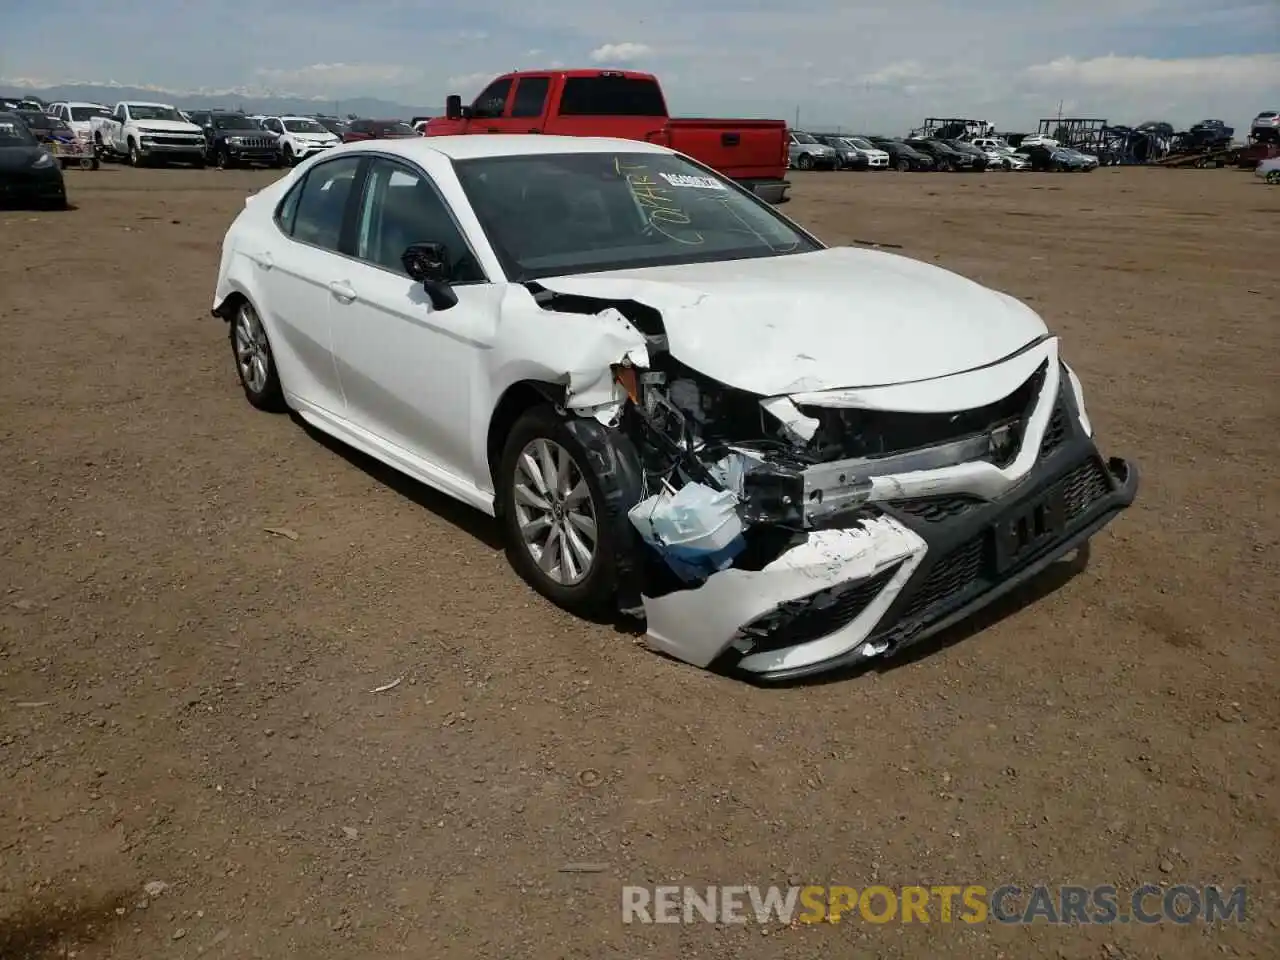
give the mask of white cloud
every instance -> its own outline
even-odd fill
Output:
[[[1201,88],[1205,85],[1266,88],[1280,85],[1280,53],[1171,59],[1111,55],[1082,60],[1067,56],[1026,68],[1030,79],[1047,83],[1063,83],[1088,87],[1143,89],[1164,88],[1171,86]]]
[[[655,52],[651,47],[646,44],[628,41],[619,43],[607,43],[591,51],[589,57],[594,63],[624,63],[631,62],[652,56]]]
[[[469,91],[474,91],[478,94],[483,86],[500,74],[501,71],[482,71],[448,77],[445,83],[450,93],[458,93],[466,99]]]
[[[333,62],[329,63],[316,63],[296,68],[260,68],[254,72],[260,84],[272,87],[285,85],[311,92],[343,93],[382,86],[401,86],[419,81],[423,75],[421,68],[384,62],[368,63]]]

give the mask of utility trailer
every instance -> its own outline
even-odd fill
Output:
[[[1228,165],[1238,165],[1241,148],[1229,146],[1222,146],[1177,150],[1153,162],[1153,165],[1169,168],[1221,168]]]
[[[992,136],[994,125],[986,121],[961,118],[926,118],[922,126],[911,131],[910,138],[930,138],[970,140],[976,137]]]

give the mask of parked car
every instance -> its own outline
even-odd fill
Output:
[[[885,170],[889,168],[890,162],[890,156],[888,152],[872,143],[868,138],[862,136],[854,135],[845,138],[861,155],[867,159],[869,169],[876,170]]]
[[[66,206],[67,199],[62,170],[52,153],[39,142],[22,117],[14,111],[0,112],[0,202],[21,204],[28,203],[61,208]]]
[[[1273,158],[1261,161],[1255,170],[1255,175],[1264,179],[1267,184],[1280,184],[1280,157]]]
[[[835,153],[835,170],[866,170],[870,166],[867,158],[842,136],[825,134],[811,134],[817,141],[832,148]]]
[[[283,163],[289,167],[316,154],[337,146],[342,140],[314,118],[295,116],[270,116],[259,118],[263,129],[274,135]]]
[[[58,101],[50,104],[45,112],[62,120],[82,139],[93,141],[93,131],[91,121],[93,117],[110,117],[111,111],[109,107],[100,103],[77,101]]]
[[[980,172],[986,170],[990,164],[986,152],[961,139],[949,138],[941,141],[954,150],[971,158],[971,165],[965,168],[972,172]]]
[[[790,185],[785,178],[787,165],[786,124],[783,120],[728,118],[671,118],[663,90],[655,75],[633,71],[586,69],[554,69],[506,74],[491,81],[468,107],[457,94],[447,97],[445,116],[428,119],[425,129],[426,136],[502,133],[626,138],[662,144],[683,153],[723,173],[771,203],[784,203]]]
[[[801,170],[824,169],[835,169],[837,164],[836,150],[821,142],[810,133],[798,131],[789,131],[788,153],[790,166]]]
[[[927,154],[911,147],[900,139],[881,137],[868,137],[871,143],[888,153],[891,166],[900,171],[931,171],[935,169],[935,160]]]
[[[172,160],[190,163],[198,167],[205,166],[205,133],[196,125],[191,123],[171,104],[135,101],[117,103],[110,117],[92,116],[90,120],[95,145],[103,158],[125,158],[134,167]]]
[[[913,138],[906,141],[908,146],[929,156],[933,159],[936,169],[940,171],[972,171],[974,167],[974,154],[956,150],[944,141],[933,138]]]
[[[1265,110],[1260,112],[1253,120],[1251,124],[1250,134],[1253,139],[1264,142],[1280,142],[1280,111]]]
[[[420,136],[408,123],[398,120],[357,119],[351,122],[341,140],[348,143],[379,139],[396,139]]]
[[[1050,147],[1037,144],[1030,146],[1020,146],[1016,153],[1027,158],[1033,171],[1043,172],[1056,171],[1062,172],[1083,170],[1084,164],[1081,159],[1072,155],[1058,146]]]
[[[1024,303],[930,264],[878,250],[831,248],[723,175],[667,148],[630,140],[496,135],[414,138],[343,145],[250,196],[223,240],[212,311],[228,323],[233,358],[248,402],[259,408],[295,410],[310,425],[499,520],[513,566],[539,593],[574,613],[615,609],[644,619],[650,645],[686,661],[764,679],[786,679],[891,655],[975,610],[1084,544],[1134,499],[1139,479],[1131,463],[1099,454],[1078,380],[1040,317]]]
[[[1091,172],[1100,165],[1097,157],[1074,148],[1066,147],[1057,148],[1060,153],[1066,154],[1068,158],[1078,163],[1078,166],[1073,166],[1072,169],[1078,169],[1087,172]]]
[[[190,113],[191,121],[201,127],[206,137],[206,159],[222,169],[258,164],[277,168],[283,165],[283,158],[277,137],[264,129],[260,122],[241,113],[229,111],[201,110]]]

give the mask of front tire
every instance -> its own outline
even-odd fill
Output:
[[[136,168],[143,166],[143,159],[135,140],[131,139],[128,142],[128,161],[129,165]]]
[[[801,170],[812,170],[814,166],[814,161],[811,155],[803,154],[796,159],[796,167]]]
[[[909,172],[911,169],[911,163],[908,159],[902,158],[897,161],[896,168],[899,172]]]
[[[615,533],[601,506],[606,502],[598,478],[591,472],[587,452],[550,405],[531,408],[516,421],[504,444],[495,484],[509,561],[520,576],[549,601],[576,615],[589,617],[604,612],[615,596]]]
[[[283,162],[285,167],[291,168],[296,165],[297,161],[293,150],[291,146],[287,144],[283,147],[282,156]]]
[[[1268,171],[1265,177],[1265,182],[1269,184],[1280,184],[1280,170],[1271,170],[1273,171]]]
[[[286,408],[282,387],[264,326],[255,308],[246,300],[240,303],[230,324],[230,338],[238,375],[247,400],[256,409],[273,412],[283,412]]]

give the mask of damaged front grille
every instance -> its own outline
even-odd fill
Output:
[[[854,621],[882,591],[902,566],[896,563],[866,579],[817,592],[796,600],[788,602],[743,628],[741,632],[752,644],[750,653],[773,651],[813,641],[831,635]]]
[[[936,523],[954,519],[987,502],[979,498],[962,494],[958,495],[925,497],[920,498],[888,501],[886,505],[928,523]]]
[[[1066,438],[1066,413],[1061,398],[1056,403],[1046,429],[1039,451],[1039,458],[1047,457],[1060,447]]]
[[[1004,398],[986,406],[956,412],[924,414],[800,405],[800,412],[820,424],[807,451],[820,459],[875,458],[941,445],[970,437],[990,436],[991,440],[988,458],[1001,467],[1011,463],[1020,447],[1026,421],[1035,405],[1045,380],[1048,367],[1047,360],[1020,387]]]

